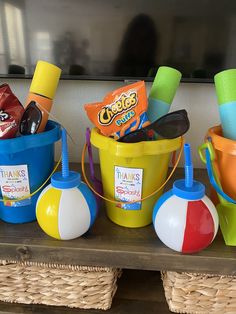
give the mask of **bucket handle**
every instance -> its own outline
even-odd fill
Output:
[[[120,204],[122,205],[127,204],[131,204],[143,201],[151,197],[160,191],[167,183],[171,178],[175,171],[178,165],[182,155],[184,143],[184,139],[181,135],[181,144],[179,154],[177,159],[169,175],[165,181],[158,189],[154,191],[150,194],[138,200],[126,202],[110,199],[98,193],[90,183],[85,172],[85,155],[87,148],[87,144],[85,143],[83,147],[81,159],[81,163],[82,173],[85,181],[88,186],[93,192],[95,194],[104,200],[116,204]]]
[[[221,203],[224,203],[226,201],[236,204],[236,201],[223,191],[219,178],[216,173],[216,170],[213,166],[213,162],[216,158],[216,156],[214,148],[211,142],[210,138],[208,138],[206,142],[199,147],[198,151],[201,159],[206,165],[208,176],[210,182],[213,187],[218,194],[219,200],[220,198]],[[205,157],[203,153],[203,152],[205,149]]]
[[[59,161],[58,161],[53,170],[46,180],[43,183],[40,187],[30,194],[26,196],[20,198],[14,199],[6,199],[0,198],[0,202],[7,202],[5,201],[14,202],[18,202],[29,198],[33,196],[37,193],[43,188],[54,173],[57,169],[61,162],[62,157],[60,157]]]

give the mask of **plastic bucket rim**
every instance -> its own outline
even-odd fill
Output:
[[[125,143],[119,142],[109,137],[103,136],[105,135],[100,134],[98,128],[94,127],[91,131],[91,141],[92,145],[99,149],[108,151],[114,155],[118,157],[140,157],[146,155],[159,155],[173,152],[180,148],[181,144],[181,137],[173,139],[165,139],[153,141],[146,141],[135,143]]]
[[[61,139],[61,125],[58,123],[54,121],[50,120],[48,120],[46,127],[50,129],[44,131],[44,132],[36,134],[21,136],[14,138],[2,140],[0,140],[0,154],[13,154],[21,152],[28,149],[35,148],[43,146],[52,144]]]
[[[236,155],[236,141],[233,140],[222,136],[222,127],[221,125],[217,125],[217,126],[212,127],[208,130],[207,135],[207,137],[210,136],[214,145],[215,149],[219,150],[219,151],[233,155]]]

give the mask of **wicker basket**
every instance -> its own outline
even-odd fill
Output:
[[[118,269],[103,267],[93,267],[65,265],[8,261],[0,261],[0,301],[30,304],[40,304],[71,307],[85,309],[101,309],[105,310],[111,308],[112,299],[117,288],[116,284],[117,278],[122,273]]]
[[[178,313],[201,314],[215,313],[222,314],[236,314],[236,277],[230,276],[222,276],[202,274],[182,273],[166,271],[168,272],[162,272],[162,277],[165,295],[170,311]]]

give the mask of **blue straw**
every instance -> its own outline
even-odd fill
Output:
[[[69,176],[69,168],[68,153],[67,138],[67,134],[66,129],[62,128],[62,177],[65,178]]]
[[[193,184],[193,168],[191,156],[191,149],[190,145],[186,143],[184,146],[185,165],[185,185],[187,188],[191,188]]]

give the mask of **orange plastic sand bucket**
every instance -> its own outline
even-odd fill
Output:
[[[208,129],[207,137],[210,137],[215,150],[216,156],[214,163],[214,165],[217,170],[220,182],[225,193],[227,193],[231,198],[236,199],[236,141],[223,137],[222,130],[221,126],[216,126]]]

